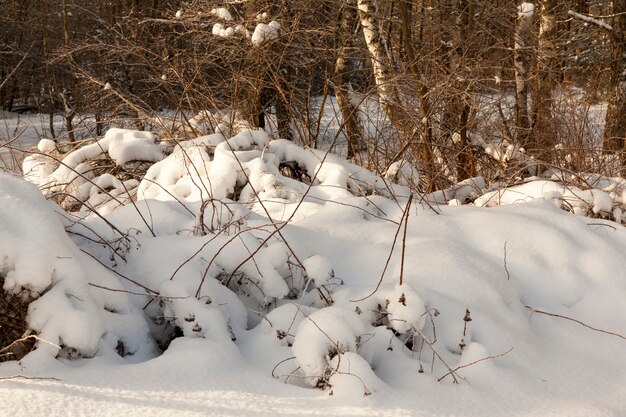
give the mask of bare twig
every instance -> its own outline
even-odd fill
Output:
[[[372,296],[377,292],[381,285],[388,267],[395,248],[396,242],[404,221],[408,216],[410,206],[413,198],[413,194],[411,194],[406,206],[402,214],[401,219],[396,230],[390,251],[380,278],[374,290],[369,294],[363,298],[354,300],[350,300],[350,302],[359,302],[364,300]],[[406,226],[405,229],[406,232]]]
[[[584,327],[594,331],[606,334],[617,337],[621,339],[626,340],[626,336],[610,331],[605,330],[594,327],[587,324],[579,320],[573,318],[558,314],[536,309],[527,305],[524,306],[529,309],[533,313],[541,314],[566,320],[576,323]]]
[[[453,373],[465,368],[466,368],[484,361],[501,357],[509,353],[513,350],[513,346],[511,348],[504,352],[500,354],[487,356],[466,364],[458,366],[455,368],[451,370],[438,379],[438,382],[442,381],[445,378],[449,375],[453,375]]]
[[[4,87],[7,82],[17,71],[29,55],[35,43],[35,41],[34,40],[29,48],[9,74],[4,77],[4,79],[0,85],[0,90]]]
[[[29,340],[34,340],[54,347],[60,350],[63,348],[56,344],[46,340],[38,336],[33,334],[29,334],[29,335],[22,337],[19,339],[15,340],[9,345],[5,347],[0,350],[0,354],[3,354],[7,352],[11,352],[12,348],[17,344],[25,342]]]
[[[7,380],[21,379],[32,380],[43,380],[62,381],[58,378],[52,377],[31,377],[23,375],[11,375],[13,376],[0,377],[0,381]]]
[[[507,280],[510,280],[511,276],[507,266],[507,245],[508,241],[505,241],[504,246],[504,261],[503,259],[504,267],[507,277]]]
[[[272,377],[275,378],[279,378],[279,376],[275,374],[275,369],[276,371],[277,367],[284,363],[294,359],[297,357],[293,356],[282,360],[275,365],[271,372]]]
[[[593,24],[609,31],[613,30],[612,26],[605,22],[596,18],[579,13],[576,12],[572,10],[568,10],[568,15],[572,16],[573,17],[584,21],[588,23],[592,23]]]
[[[168,299],[185,299],[190,297],[188,296],[181,296],[177,297],[157,295],[148,293],[144,293],[134,292],[129,290],[123,289],[116,289],[112,288],[91,283],[89,283],[90,286],[108,291],[126,293],[131,295],[151,297],[155,298]]]
[[[149,288],[133,279],[122,274],[113,268],[110,267],[105,264],[96,257],[88,252],[82,249],[81,250],[82,252],[86,254],[92,258],[108,270],[114,273],[120,277],[140,287],[153,294],[158,294],[158,292]]]
[[[588,226],[602,226],[611,228],[615,231],[617,231],[617,228],[614,226],[608,224],[600,223],[587,223]]]
[[[426,337],[422,331],[416,328],[413,328],[415,332],[421,336],[423,342],[427,344],[433,353],[433,355],[437,357],[449,371],[446,375],[451,375],[455,384],[459,383],[458,379],[461,378],[456,375],[456,370],[452,369],[451,367],[439,353],[435,348],[433,343]]]
[[[400,287],[403,283],[404,265],[405,261],[406,241],[407,228],[408,224],[409,214],[411,203],[413,199],[413,194],[411,194],[408,201],[405,211],[404,220],[404,227],[402,244],[401,263],[399,282]]]

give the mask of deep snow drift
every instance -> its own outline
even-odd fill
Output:
[[[142,132],[110,130],[104,138],[58,159],[44,142],[38,154],[24,161],[27,178],[61,206],[45,200],[34,184],[0,173],[0,274],[5,292],[32,301],[27,322],[38,339],[36,349],[19,361],[0,363],[0,415],[122,414],[169,415],[177,411],[186,415],[474,415],[567,416],[624,415],[626,330],[626,231],[620,223],[625,200],[621,179],[589,178],[595,188],[584,190],[561,186],[555,179],[529,182],[508,190],[489,191],[481,178],[409,202],[408,177],[391,184],[390,177],[408,170],[396,165],[386,180],[337,157],[280,140],[272,141],[261,131],[243,131],[227,139],[220,132],[168,147]],[[93,160],[108,161],[122,170],[138,158],[152,164],[142,178],[126,178],[94,169]],[[458,205],[476,199],[476,205]]]

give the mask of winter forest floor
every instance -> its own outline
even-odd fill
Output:
[[[59,156],[40,136],[43,125],[31,116],[29,128],[21,131],[5,114],[2,139],[21,132],[13,147],[40,146],[25,162],[27,183],[16,172],[22,159],[0,142],[0,157],[9,174],[0,172],[0,275],[5,293],[29,301],[28,326],[37,336],[37,348],[19,361],[0,362],[0,416],[136,415],[233,416],[626,416],[626,230],[621,223],[626,196],[624,179],[588,175],[589,187],[565,186],[553,178],[540,178],[506,189],[492,189],[481,179],[410,200],[411,190],[334,156],[270,138],[261,131],[218,132],[169,147],[145,132],[115,129],[79,150]],[[151,165],[140,179],[86,167],[94,162],[132,172],[128,164],[140,158]],[[286,175],[285,162],[294,162],[299,175]],[[83,202],[79,208],[61,194]]]

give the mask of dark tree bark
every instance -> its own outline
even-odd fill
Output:
[[[472,111],[472,103],[471,88],[467,79],[467,74],[463,74],[463,63],[469,59],[471,54],[469,42],[473,36],[475,24],[474,19],[474,0],[454,0],[453,13],[456,18],[455,29],[451,42],[452,48],[449,52],[448,71],[451,86],[444,111],[443,122],[444,135],[447,143],[451,143],[455,150],[455,162],[458,181],[475,176],[475,162],[470,145],[468,134],[468,128],[469,118]]]
[[[557,0],[544,0],[541,5],[541,12],[536,65],[536,73],[535,94],[533,98],[533,106],[532,147],[534,152],[540,159],[548,160],[552,149],[557,142],[556,131],[553,125],[552,90],[557,82],[558,66],[557,48],[556,44],[557,36],[557,17],[558,4]]]
[[[626,166],[626,157],[624,154],[626,150],[626,0],[613,0],[613,17],[611,37],[612,44],[611,63],[611,90],[606,117],[604,136],[604,149],[607,151],[620,154],[621,158],[622,174]]]
[[[343,130],[347,140],[348,146],[348,158],[351,159],[366,149],[363,136],[363,129],[358,112],[358,107],[354,105],[350,99],[351,91],[351,76],[352,70],[351,55],[354,50],[354,45],[353,34],[357,25],[357,12],[355,0],[347,0],[341,9],[341,23],[338,38],[338,51],[333,76],[333,80],[335,96],[343,118]]]

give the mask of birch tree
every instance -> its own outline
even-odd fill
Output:
[[[514,38],[514,60],[516,95],[516,102],[515,106],[517,139],[522,146],[526,146],[529,140],[530,126],[528,112],[528,81],[531,50],[529,41],[531,33],[532,20],[534,12],[534,6],[532,3],[524,2],[518,6],[518,10]]]
[[[380,104],[393,126],[397,131],[403,143],[403,150],[410,149],[421,168],[426,173],[426,188],[430,189],[432,185],[432,177],[434,170],[432,152],[432,129],[430,125],[430,116],[427,105],[427,86],[421,82],[417,60],[413,50],[409,32],[410,28],[410,17],[404,1],[399,2],[402,19],[402,32],[409,70],[415,83],[414,87],[420,98],[420,114],[421,120],[416,121],[405,110],[411,106],[403,99],[396,79],[393,74],[393,65],[381,28],[379,18],[378,5],[375,0],[357,0],[360,21],[368,51],[371,59],[374,79]],[[418,141],[420,134],[422,140]]]

